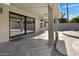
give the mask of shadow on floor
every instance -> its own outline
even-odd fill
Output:
[[[67,56],[67,50],[66,50],[66,45],[65,45],[65,42],[63,40],[59,40],[56,47],[56,49],[55,48],[52,49],[51,56]],[[56,50],[57,49],[57,50]]]
[[[46,31],[41,31],[43,32],[33,33],[25,35],[24,35],[17,37],[10,39],[10,41],[15,41],[13,42],[21,40],[25,38],[25,39],[35,37],[39,35],[40,35]]]
[[[50,47],[49,49],[48,45],[48,41],[47,40],[39,39],[30,39],[28,40],[23,40],[22,42],[20,41],[16,42],[18,41],[12,42],[11,42],[6,45],[6,43],[4,43],[2,47],[0,44],[0,55],[3,56],[64,56],[62,55],[58,52],[59,51],[65,53],[66,55],[66,50],[65,46],[64,41],[59,41],[57,45],[57,46],[58,51],[55,50],[54,51],[53,47]],[[51,51],[52,51],[52,52],[51,53]]]
[[[26,42],[23,43],[25,44],[20,45],[20,46],[16,54],[18,56],[46,56],[50,55],[50,48],[49,50],[47,43],[48,45],[47,41],[48,42],[47,40],[39,39],[32,39]],[[28,44],[28,42],[29,42],[29,43]]]
[[[31,38],[39,35],[43,33],[44,32],[40,33],[36,34],[36,33],[23,36],[23,38],[20,38],[23,40],[15,41],[7,42],[0,44],[0,56],[61,56],[56,50],[55,51],[51,45],[50,49],[48,46],[48,40],[38,39],[40,38],[36,39],[33,39]],[[66,54],[66,49],[64,41],[58,41],[57,45],[57,49],[61,52]]]
[[[72,35],[64,33],[63,34],[70,37],[79,39],[79,37],[77,36]]]
[[[0,56],[17,56],[15,55],[22,56],[38,56],[47,55],[49,54],[45,52],[49,52],[47,50],[47,40],[37,39],[32,39],[30,38],[26,40],[23,39],[19,41],[5,42],[7,43],[0,44]]]
[[[29,38],[30,36],[30,38],[38,36],[44,33],[46,31],[41,31],[43,32],[34,33],[25,35],[25,38]]]

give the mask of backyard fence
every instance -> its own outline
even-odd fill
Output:
[[[59,31],[68,31],[72,30],[79,31],[79,23],[59,23],[58,28]]]

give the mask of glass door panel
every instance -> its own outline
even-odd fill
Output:
[[[25,34],[25,28],[24,30],[25,25],[24,24],[25,18],[26,17],[13,14],[10,14],[10,37],[13,37]]]
[[[35,19],[33,18],[29,18],[31,17],[27,18],[26,23],[26,25],[27,33],[31,33],[35,32]]]

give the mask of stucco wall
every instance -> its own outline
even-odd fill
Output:
[[[66,31],[75,30],[79,31],[79,23],[59,23],[58,28],[58,30],[62,31]]]
[[[0,43],[4,42],[9,40],[9,10],[6,5],[3,5],[3,11],[1,15],[0,13]]]

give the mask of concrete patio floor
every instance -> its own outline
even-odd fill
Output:
[[[79,31],[63,31],[63,34],[74,38],[79,38]]]
[[[64,31],[60,33],[59,34],[59,40],[64,40],[66,47],[68,57],[69,56],[79,56],[79,40],[78,36],[79,38],[79,33],[75,31]]]
[[[59,52],[56,51],[53,49],[53,46],[50,46],[49,48],[48,43],[48,31],[43,32],[30,34],[23,36],[22,36],[18,38],[17,39],[16,37],[17,41],[16,40],[9,42],[1,43],[0,46],[0,56],[63,56],[58,52],[64,53],[62,54],[66,55],[71,56],[79,55],[78,50],[79,49],[75,49],[74,45],[75,47],[75,43],[74,42],[79,40],[76,38],[69,37],[65,35],[62,34],[62,32],[58,32],[59,34],[59,40],[57,44],[57,48],[56,46],[57,49]]]

